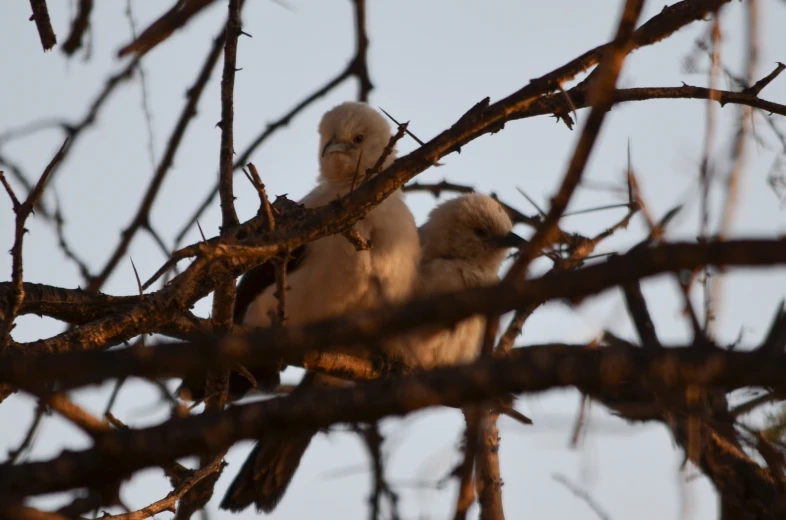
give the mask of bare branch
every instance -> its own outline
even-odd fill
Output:
[[[215,0],[188,0],[184,2],[176,1],[175,5],[140,34],[135,40],[121,48],[118,52],[118,58],[133,53],[138,57],[141,57],[170,36],[178,29],[182,27],[194,16]]]
[[[355,56],[350,66],[352,74],[358,79],[358,101],[368,102],[369,94],[374,87],[370,79],[368,71],[368,38],[366,30],[366,15],[365,10],[366,0],[353,0],[354,9],[356,46],[355,52]]]
[[[268,198],[264,184],[254,164],[250,162],[247,165],[249,173],[247,176],[249,180],[255,188],[258,193],[260,201],[260,207],[257,214],[265,219],[266,223],[266,227],[268,231],[275,231],[275,219],[272,207]]]
[[[71,56],[82,46],[83,37],[90,24],[90,16],[93,6],[93,0],[79,0],[77,14],[72,22],[71,28],[68,37],[61,47],[62,50],[66,55]]]
[[[34,413],[33,419],[19,447],[14,450],[9,451],[8,455],[7,464],[15,464],[20,458],[31,446],[40,426],[42,419],[46,412],[46,407],[41,403],[39,403]]]
[[[46,0],[30,0],[30,4],[33,12],[30,18],[30,20],[35,22],[39,35],[44,52],[50,50],[57,42],[56,36],[52,27],[46,2]]]
[[[587,491],[580,488],[571,482],[565,475],[556,474],[551,476],[553,480],[561,484],[577,497],[586,503],[601,520],[611,520],[611,518],[591,496]]]
[[[14,321],[24,299],[23,270],[23,261],[22,256],[24,235],[27,231],[25,225],[27,219],[33,211],[37,202],[41,198],[44,189],[52,173],[63,158],[69,140],[67,138],[61,147],[47,166],[40,178],[24,202],[20,204],[2,175],[0,176],[13,202],[16,219],[14,244],[11,250],[12,259],[12,273],[11,280],[12,291],[8,294],[7,307],[4,313],[4,318],[0,332],[0,347],[6,347],[11,341],[10,333],[14,325]]]
[[[173,419],[161,425],[138,430],[109,431],[93,448],[77,452],[64,452],[53,460],[0,468],[1,487],[18,495],[31,495],[97,484],[119,478],[133,471],[201,451],[221,449],[241,439],[256,438],[272,426],[281,430],[317,429],[338,423],[368,422],[390,415],[399,415],[432,406],[469,404],[488,400],[508,392],[534,392],[574,385],[590,395],[620,388],[642,377],[659,384],[659,388],[681,391],[688,384],[731,389],[749,386],[770,386],[780,391],[786,389],[782,375],[786,367],[786,353],[762,350],[732,351],[716,348],[711,349],[671,348],[648,350],[623,345],[604,348],[551,345],[516,349],[508,359],[482,359],[470,365],[440,369],[400,378],[368,382],[349,388],[321,389],[233,407],[219,413]],[[781,511],[784,506],[776,495],[768,498],[772,513]],[[763,476],[763,485],[772,480]]]
[[[174,510],[179,500],[196,486],[209,477],[215,477],[221,470],[224,464],[221,456],[215,458],[212,462],[204,466],[185,479],[181,484],[164,498],[142,509],[124,514],[103,516],[102,518],[108,520],[143,520],[162,512]]]
[[[465,429],[463,445],[463,460],[454,472],[459,478],[459,487],[454,516],[454,520],[462,520],[466,519],[468,511],[475,499],[474,483],[475,479],[475,465],[480,442],[479,438],[482,418],[482,409],[477,406],[467,406],[463,411],[465,423]]]

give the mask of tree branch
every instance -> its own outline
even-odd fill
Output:
[[[135,40],[121,48],[118,52],[118,58],[133,53],[140,57],[147,53],[170,36],[177,30],[187,24],[190,19],[215,1],[213,0],[177,0],[172,8],[146,28]]]
[[[90,16],[93,6],[93,0],[79,0],[77,13],[72,23],[70,31],[66,41],[62,44],[61,49],[66,55],[71,56],[82,46],[83,37],[90,24]]]
[[[22,256],[24,235],[27,231],[25,225],[27,219],[33,211],[52,173],[63,158],[68,142],[67,138],[61,147],[45,169],[40,178],[24,202],[20,203],[0,171],[0,178],[11,199],[14,211],[16,215],[14,244],[11,250],[12,262],[11,291],[8,295],[7,304],[4,314],[4,319],[0,331],[0,350],[6,347],[11,341],[10,333],[14,325],[14,321],[24,299],[23,268],[23,260]]]
[[[30,4],[33,12],[29,19],[35,22],[44,52],[50,50],[57,42],[56,36],[52,27],[47,7],[46,0],[30,0]]]
[[[786,352],[760,349],[743,352],[718,349],[672,348],[649,350],[621,345],[605,348],[553,346],[515,349],[508,359],[482,359],[470,365],[438,369],[401,378],[360,383],[350,388],[320,389],[230,408],[226,411],[174,419],[160,425],[138,430],[117,430],[103,435],[92,448],[78,452],[64,452],[53,460],[1,467],[0,488],[17,496],[33,495],[86,486],[91,487],[126,476],[133,471],[202,451],[222,449],[241,439],[256,438],[273,426],[280,430],[317,429],[344,422],[367,422],[439,405],[456,406],[485,401],[506,393],[540,392],[548,389],[574,386],[591,395],[612,391],[641,378],[658,383],[660,389],[680,391],[687,385],[733,389],[749,386],[769,386],[779,391],[786,391],[786,381],[782,376],[786,366]],[[775,513],[782,497],[771,504]]]
[[[333,372],[340,372],[341,364],[324,352],[331,347],[360,345],[408,332],[426,324],[449,326],[475,314],[490,312],[498,314],[559,298],[575,301],[615,286],[658,274],[710,265],[734,265],[763,266],[786,262],[786,242],[778,240],[741,240],[720,242],[667,244],[651,248],[642,248],[572,271],[548,273],[541,277],[513,284],[502,282],[494,286],[477,288],[411,301],[402,305],[362,312],[309,325],[257,329],[244,335],[234,335],[223,342],[205,339],[191,344],[176,344],[148,347],[141,351],[122,349],[105,352],[75,352],[66,356],[29,356],[34,352],[68,352],[73,348],[70,342],[61,346],[62,336],[27,344],[14,344],[0,359],[0,381],[29,385],[56,380],[65,388],[122,376],[176,377],[206,369],[218,362],[239,363],[249,369],[274,359],[281,359],[287,364],[302,364],[310,369],[328,368]],[[99,321],[116,320],[144,322],[158,317],[164,310],[155,310],[156,293],[148,294],[135,308]],[[377,378],[381,371],[370,360],[358,364],[348,377],[358,379]],[[83,351],[95,348],[89,343],[97,333],[91,324],[65,334],[71,342],[75,336],[81,338]],[[150,331],[137,325],[134,335]]]

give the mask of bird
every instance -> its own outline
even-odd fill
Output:
[[[420,227],[421,255],[418,278],[412,297],[424,297],[465,289],[486,286],[499,282],[499,270],[510,249],[523,247],[527,242],[513,231],[511,219],[503,208],[494,198],[482,194],[472,193],[444,202],[432,210],[427,221]],[[397,359],[413,369],[427,370],[437,367],[470,363],[479,356],[486,322],[485,316],[475,315],[460,322],[450,329],[436,326],[419,330],[387,343],[384,347],[389,357]]]
[[[286,325],[298,325],[338,316],[377,305],[401,302],[409,297],[417,277],[420,249],[418,230],[413,216],[406,204],[401,190],[396,190],[353,227],[361,237],[370,241],[370,250],[360,251],[342,235],[327,236],[307,244],[294,261],[296,266],[286,274],[289,289],[286,295]],[[320,170],[316,187],[299,202],[309,208],[324,205],[348,193],[364,181],[391,141],[391,127],[381,114],[364,102],[345,102],[326,112],[319,123],[319,154]],[[283,496],[315,432],[282,433],[271,430],[259,439],[227,491],[219,507],[234,512],[242,511],[253,503],[259,511],[271,512]],[[238,302],[243,295],[242,323],[246,326],[262,327],[271,325],[271,314],[278,306],[271,268],[260,267],[244,276],[238,287]],[[313,387],[344,385],[345,381],[308,371],[294,392],[301,392]],[[391,164],[396,156],[394,147],[382,163],[380,171]],[[277,381],[265,376],[266,387]]]

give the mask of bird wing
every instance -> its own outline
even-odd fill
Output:
[[[242,324],[246,309],[257,296],[276,283],[275,274],[275,265],[273,261],[268,261],[252,269],[242,276],[237,286],[236,301],[233,318],[234,323]],[[178,392],[182,393],[187,392],[191,400],[200,401],[206,398],[206,377],[203,373],[195,376],[188,376],[184,378]],[[261,366],[249,372],[258,387],[266,389],[274,387],[279,383],[280,366]],[[236,400],[241,398],[255,386],[247,376],[233,371],[230,375],[228,392],[230,400]],[[302,264],[307,256],[307,245],[294,249],[290,254],[286,267],[288,273],[296,271]]]
[[[245,313],[248,307],[255,298],[269,287],[275,285],[276,281],[275,276],[275,264],[271,261],[267,261],[244,274],[238,283],[234,313],[234,322],[238,324],[242,324]],[[291,252],[286,267],[287,273],[293,273],[300,267],[307,256],[307,246],[304,245]]]

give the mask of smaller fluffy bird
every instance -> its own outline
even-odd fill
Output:
[[[421,262],[414,296],[425,296],[494,284],[499,281],[498,272],[509,248],[519,248],[527,242],[512,231],[513,225],[508,215],[499,203],[491,197],[479,194],[470,194],[447,201],[431,211],[428,221],[419,229],[421,244]],[[480,351],[486,320],[481,314],[459,322],[454,328],[424,329],[393,342],[386,347],[391,356],[398,358],[412,368],[428,369],[440,366],[470,363],[476,359]]]

